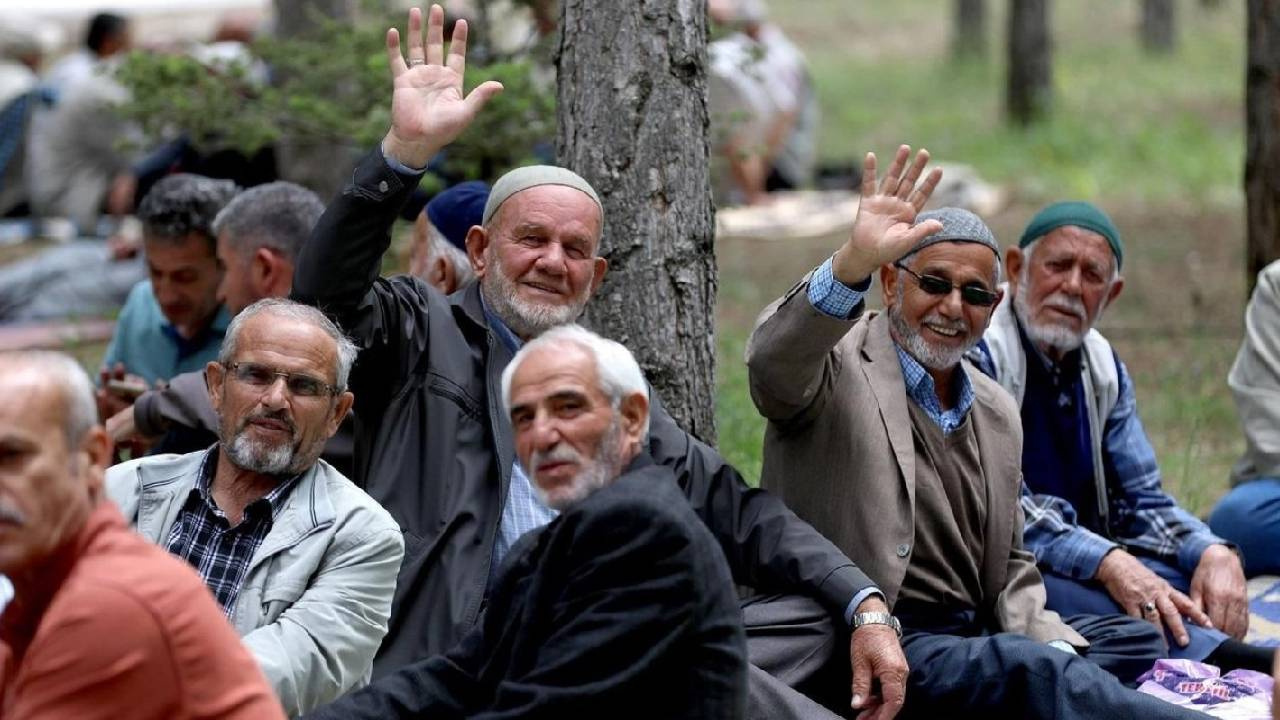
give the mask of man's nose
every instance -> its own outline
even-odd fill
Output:
[[[263,390],[260,401],[265,406],[272,409],[277,409],[287,407],[289,402],[289,395],[285,376],[276,376]]]
[[[963,313],[963,302],[961,294],[961,288],[956,286],[942,298],[938,304],[938,311],[945,317],[949,319],[962,317]]]
[[[536,265],[539,270],[548,274],[561,275],[565,273],[566,269],[566,257],[562,246],[557,242],[548,242],[543,248],[541,253],[538,258]]]

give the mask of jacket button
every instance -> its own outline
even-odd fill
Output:
[[[898,557],[905,558],[909,554],[910,550],[910,545],[905,543],[897,545],[896,552]]]
[[[379,181],[378,188],[379,192],[384,193],[388,192],[389,188],[389,185],[386,180]]]

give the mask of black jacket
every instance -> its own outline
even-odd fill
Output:
[[[397,175],[376,149],[357,166],[352,181],[331,203],[295,264],[294,299],[325,309],[362,347],[350,383],[356,397],[355,481],[384,506],[402,526],[406,546],[387,636],[374,666],[374,677],[450,648],[477,620],[490,574],[494,543],[515,457],[512,433],[502,410],[500,376],[513,355],[487,325],[476,283],[447,298],[425,283],[407,276],[379,278],[381,259],[390,244],[390,227],[417,179]],[[833,545],[766,491],[748,487],[717,452],[681,430],[653,397],[648,456],[671,470],[692,507],[721,545],[735,581],[764,593],[794,593],[815,597],[839,618],[851,598],[872,582]]]
[[[617,480],[573,506],[549,524],[520,538],[503,563],[481,622],[448,653],[409,665],[313,713],[310,720],[369,720],[477,718],[646,718],[731,720],[744,717],[746,694],[746,647],[736,595],[722,551],[684,499],[670,471],[641,458]]]

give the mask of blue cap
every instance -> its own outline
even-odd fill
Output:
[[[485,206],[490,194],[490,186],[484,182],[479,180],[465,182],[449,187],[432,198],[423,209],[429,220],[449,242],[465,252],[467,233],[472,226],[481,224]]]

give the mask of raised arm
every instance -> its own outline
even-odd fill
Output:
[[[898,149],[885,177],[877,184],[877,163],[875,153],[868,153],[864,161],[860,204],[849,240],[809,277],[764,311],[748,343],[747,354],[752,396],[759,410],[766,418],[783,423],[801,419],[819,409],[833,369],[831,351],[861,313],[862,299],[873,271],[904,256],[923,238],[942,229],[938,221],[913,224],[941,177],[941,169],[933,169],[917,187],[929,159],[928,151],[920,150],[908,168],[910,148],[904,144]]]

